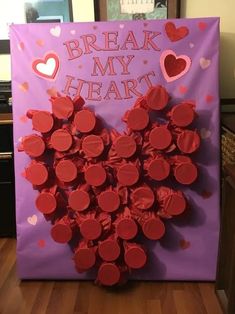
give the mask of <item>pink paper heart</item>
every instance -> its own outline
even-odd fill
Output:
[[[203,57],[201,58],[200,59],[200,65],[203,70],[207,69],[210,65],[211,64],[211,60],[209,59],[207,59]]]
[[[211,131],[204,128],[203,127],[200,131],[201,137],[202,139],[206,139],[210,138],[211,134]]]
[[[190,68],[191,64],[191,60],[188,56],[184,55],[181,55],[177,56],[174,51],[170,50],[166,50],[165,52],[164,50],[160,57],[160,66],[164,77],[167,82],[171,82],[176,80],[178,79],[187,73]]]
[[[182,86],[179,87],[179,91],[181,94],[185,94],[187,91],[187,87],[182,85]]]
[[[61,33],[61,29],[59,25],[55,26],[55,27],[50,29],[51,36],[52,35],[55,37],[59,37]]]
[[[38,59],[34,60],[32,64],[32,68],[36,75],[37,75],[42,78],[47,79],[55,79],[57,73],[58,73],[60,62],[59,63],[59,58],[54,52],[50,52],[46,54],[43,59]]]
[[[75,36],[76,32],[75,30],[71,30],[70,32],[73,36],[74,34]]]
[[[207,95],[205,98],[206,102],[209,103],[215,98],[211,95]]]
[[[206,29],[207,25],[205,22],[199,22],[198,24],[198,28],[202,31],[204,31]]]
[[[35,215],[33,215],[27,218],[27,222],[31,225],[35,226],[37,222],[37,216]]]

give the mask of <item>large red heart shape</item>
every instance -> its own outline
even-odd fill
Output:
[[[191,64],[191,60],[188,56],[184,55],[181,55],[177,56],[174,51],[170,50],[166,50],[165,52],[164,50],[160,57],[160,66],[164,77],[167,82],[171,82],[177,79],[178,79],[188,72],[190,68]]]
[[[167,24],[166,22],[165,29],[166,33],[169,39],[173,42],[180,40],[187,36],[189,32],[189,30],[188,28],[184,26],[177,28],[173,22],[168,22]]]
[[[32,68],[35,73],[40,77],[45,79],[49,79],[51,80],[55,79],[56,76],[58,72],[60,64],[59,59],[59,58],[56,53],[52,52],[50,52],[46,54],[43,59],[35,59],[32,64]]]

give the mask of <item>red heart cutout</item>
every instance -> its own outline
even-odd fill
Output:
[[[206,29],[207,25],[205,22],[199,22],[198,24],[198,28],[202,31],[204,31]]]
[[[164,76],[167,82],[171,82],[181,77],[186,73],[187,73],[191,65],[191,61],[189,57],[185,55],[182,55],[178,56],[171,50],[165,50],[167,51],[163,51],[162,55],[160,57],[160,66]]]
[[[46,54],[43,59],[37,59],[33,61],[32,66],[33,71],[40,77],[47,79],[54,79],[59,69],[60,62],[59,61],[59,57],[54,52],[50,52]]]
[[[166,22],[165,29],[166,33],[169,39],[173,42],[180,40],[187,36],[189,32],[189,30],[188,28],[184,26],[177,28],[173,22],[168,22],[167,24]]]
[[[181,239],[179,243],[182,250],[183,248],[184,250],[189,248],[191,245],[192,244],[188,241],[184,239]]]

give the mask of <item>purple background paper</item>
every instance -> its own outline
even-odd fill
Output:
[[[118,82],[128,78],[135,78],[152,70],[157,75],[151,79],[154,84],[161,84],[166,87],[172,98],[173,105],[184,99],[190,99],[195,100],[198,115],[196,127],[200,130],[205,128],[200,151],[196,154],[194,159],[199,166],[200,176],[196,184],[189,188],[183,188],[192,208],[182,217],[166,222],[166,236],[160,241],[155,242],[148,240],[145,244],[149,249],[149,261],[144,270],[133,272],[132,279],[161,280],[213,280],[215,276],[218,244],[219,222],[219,105],[218,82],[219,32],[219,18],[204,18],[202,19],[184,19],[172,20],[177,27],[187,26],[190,34],[178,42],[171,42],[166,35],[164,27],[167,20],[84,23],[65,23],[59,25],[61,31],[58,37],[51,35],[50,30],[57,24],[35,24],[11,25],[11,43],[14,129],[17,227],[17,253],[19,276],[25,279],[35,278],[42,279],[90,279],[95,277],[95,272],[80,274],[76,272],[72,259],[72,253],[68,245],[58,244],[53,241],[50,236],[50,225],[36,209],[34,203],[36,192],[32,188],[31,184],[24,179],[21,174],[30,159],[24,154],[17,151],[20,137],[32,133],[30,120],[24,122],[24,116],[28,108],[51,110],[46,90],[54,86],[58,91],[62,91],[65,85],[65,75],[69,75],[86,80],[97,81],[102,81],[104,89],[112,77],[106,76],[91,77],[93,57],[98,55],[104,63],[107,56],[127,55],[131,54],[135,55],[135,60],[130,65],[130,75],[113,77]],[[105,31],[118,31],[120,42],[124,39],[128,30],[133,30],[139,43],[143,40],[142,34],[143,30],[160,31],[161,35],[156,38],[156,42],[161,51],[139,51],[129,50],[91,53],[74,60],[68,61],[68,55],[63,42],[67,40],[78,39],[82,34],[97,34],[97,43],[101,45],[101,34]],[[192,61],[192,65],[188,73],[171,83],[166,82],[160,69],[159,60],[161,52],[171,48],[177,55],[184,54],[190,57]],[[115,100],[95,102],[86,103],[111,126],[121,130],[124,126],[120,119],[123,114],[134,102],[135,98],[119,101]],[[35,58],[42,58],[47,51],[54,51],[58,54],[61,65],[56,80],[51,81],[40,78],[32,71],[31,64]],[[209,59],[211,63],[205,70],[200,67],[200,58]],[[183,238],[191,244],[187,249],[182,249],[179,244]],[[33,215],[37,215],[37,221],[35,225],[30,224],[27,219]],[[206,198],[201,195],[203,190],[210,192],[211,196]],[[147,90],[146,85],[142,84],[139,90],[144,94]],[[22,90],[21,84],[28,82],[28,90]],[[43,45],[38,45],[37,40],[43,41]],[[205,101],[208,95],[212,96],[210,100]]]

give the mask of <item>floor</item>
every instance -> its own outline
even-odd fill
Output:
[[[16,254],[15,256],[16,243],[16,239],[0,239],[0,314],[25,314],[29,313],[36,314],[42,313],[65,314],[75,313],[80,314],[184,314],[222,314],[221,308],[214,292],[214,285],[211,283],[193,283],[163,282],[130,282],[127,286],[113,290],[101,288],[94,285],[93,282],[49,281],[36,281],[20,282],[16,274]]]

